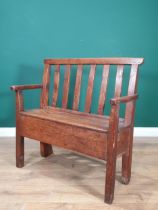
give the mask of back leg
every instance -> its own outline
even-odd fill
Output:
[[[109,133],[108,137],[107,146],[107,157],[106,174],[105,191],[104,201],[109,204],[111,204],[112,203],[114,198],[115,180],[116,167],[117,149],[117,139],[118,135],[115,133]]]
[[[40,142],[40,152],[42,157],[47,157],[53,153],[52,145],[46,143]]]
[[[129,134],[128,141],[128,150],[124,155],[123,153],[122,160],[122,176],[121,180],[123,184],[128,184],[130,182],[131,174],[132,157],[133,139],[133,130],[131,130]]]

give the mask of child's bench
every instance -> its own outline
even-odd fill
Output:
[[[36,85],[12,86],[11,89],[16,91],[16,167],[24,167],[24,137],[28,137],[40,141],[41,156],[46,157],[52,153],[52,145],[54,145],[65,148],[107,161],[106,169],[105,202],[112,203],[114,195],[116,161],[117,155],[122,155],[122,181],[125,185],[129,183],[131,174],[132,150],[134,120],[135,102],[137,98],[136,88],[137,84],[138,65],[144,62],[142,58],[85,58],[81,59],[46,59],[42,84]],[[41,87],[41,97],[40,108],[27,111],[24,110],[22,90],[36,89]],[[110,116],[103,116],[107,92],[109,74],[110,70],[110,65],[117,65],[114,95],[110,101],[111,105],[111,109]],[[98,105],[98,110],[97,114],[92,114],[91,111],[93,88],[96,69],[98,65],[102,67],[102,80],[100,86],[100,90]],[[82,75],[86,69],[83,68],[88,65],[90,69],[86,93],[84,112],[79,111],[80,94]],[[68,101],[71,70],[75,64],[77,67],[73,100],[72,109],[68,109]],[[131,66],[130,71],[130,75],[127,96],[121,97],[121,93],[123,77],[124,67],[126,64]],[[61,70],[65,70],[63,86],[62,104],[62,108],[57,107],[57,103]],[[50,73],[52,65],[54,68],[54,84],[52,100],[52,106],[49,105]],[[120,103],[126,103],[125,116],[124,118],[119,118]]]

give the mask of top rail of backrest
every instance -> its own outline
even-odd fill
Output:
[[[107,65],[117,65],[134,64],[138,64],[136,65],[142,64],[144,59],[142,58],[128,58],[118,57],[116,58],[70,58],[64,59],[66,58],[49,59],[45,59],[44,62],[46,64],[52,65],[61,64],[65,65],[68,64],[77,64],[75,65],[83,64],[87,65],[86,64]]]

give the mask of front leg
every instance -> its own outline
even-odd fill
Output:
[[[104,201],[109,204],[111,204],[113,201],[114,196],[115,180],[116,165],[117,149],[118,128],[119,116],[119,105],[115,104],[117,105],[112,105],[110,118],[109,122],[109,126],[107,142],[107,160],[106,175],[105,192],[105,196]]]
[[[24,137],[20,136],[17,134],[16,135],[16,167],[21,168],[24,166]]]
[[[16,94],[16,165],[18,168],[22,168],[24,165],[24,137],[20,136],[19,131],[20,131],[19,128],[19,113],[20,111],[24,111],[24,103],[22,91],[20,90],[18,91],[17,89]]]
[[[113,134],[109,134],[109,136],[107,140],[107,158],[106,175],[105,192],[105,202],[109,204],[111,204],[113,201],[114,196],[115,180],[116,166],[117,146],[115,142],[115,136],[114,138]]]

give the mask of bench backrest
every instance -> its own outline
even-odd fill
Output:
[[[123,74],[125,65],[130,65],[130,75],[128,87],[128,95],[132,95],[132,94],[136,93],[137,83],[138,69],[138,65],[143,62],[143,58],[82,58],[76,59],[45,59],[44,62],[45,65],[43,79],[43,86],[41,98],[41,108],[48,105],[49,98],[50,76],[51,66],[54,66],[55,71],[54,74],[54,84],[52,100],[52,106],[56,106],[58,97],[60,77],[60,66],[64,66],[65,71],[64,76],[63,92],[62,101],[62,107],[67,109],[70,82],[70,78],[71,70],[72,65],[77,65],[77,69],[75,85],[73,100],[73,104],[72,109],[74,110],[78,110],[80,97],[80,92],[82,76],[82,73],[84,69],[84,65],[90,65],[90,69],[87,88],[86,93],[85,105],[84,110],[85,112],[89,113],[91,109],[92,101],[93,88],[95,75],[97,65],[102,65],[103,69],[102,74],[102,79],[100,88],[100,92],[98,104],[98,114],[102,115],[104,108],[106,100],[108,82],[110,67],[110,65],[117,65],[116,72],[116,77],[115,84],[114,97],[120,97],[122,89]],[[134,103],[128,103],[126,107],[125,117],[127,121],[131,121],[132,114],[134,107]]]

